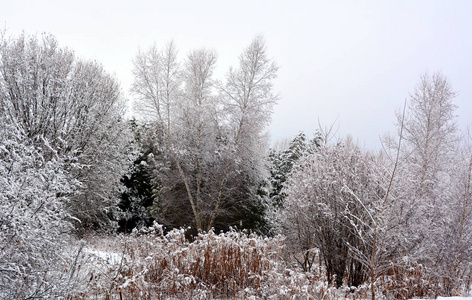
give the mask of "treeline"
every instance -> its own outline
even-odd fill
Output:
[[[389,277],[420,272],[436,294],[460,294],[470,285],[472,260],[471,200],[472,152],[469,136],[464,136],[456,129],[453,99],[455,94],[446,78],[439,73],[423,76],[397,118],[397,133],[383,138],[383,152],[372,153],[360,148],[350,138],[333,140],[327,132],[317,131],[311,141],[301,132],[285,148],[269,150],[267,130],[272,108],[278,97],[272,87],[278,68],[268,54],[264,40],[258,36],[241,53],[236,67],[230,69],[224,78],[213,78],[218,55],[206,48],[191,51],[182,59],[173,43],[138,52],[134,59],[132,94],[135,104],[136,120],[124,119],[124,99],[117,80],[108,74],[99,63],[78,59],[71,50],[60,47],[52,35],[8,37],[3,35],[0,42],[0,230],[0,296],[5,299],[67,295],[76,285],[77,258],[82,250],[77,239],[90,232],[127,233],[159,223],[169,229],[186,227],[189,240],[209,231],[247,230],[266,236],[284,235],[286,262],[297,262],[301,270],[308,272],[321,263],[331,284],[357,286],[370,282],[375,298],[375,285]],[[421,296],[425,289],[412,288],[397,297]]]

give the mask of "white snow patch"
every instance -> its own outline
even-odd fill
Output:
[[[122,258],[122,254],[121,254],[114,252],[109,252],[98,250],[87,248],[84,251],[95,256],[103,260],[113,264],[116,264],[120,262]]]
[[[472,297],[438,297],[437,300],[446,299],[453,299],[468,300],[472,300]]]
[[[458,296],[452,297],[443,297],[439,296],[436,300],[449,300],[453,299],[462,300],[472,300],[472,297],[456,297]],[[429,299],[419,299],[413,298],[415,299],[409,299],[412,300],[427,300]],[[429,300],[434,300],[435,299],[431,299]]]

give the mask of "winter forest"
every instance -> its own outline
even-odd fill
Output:
[[[472,295],[472,134],[458,130],[453,82],[440,72],[424,72],[412,83],[403,106],[398,108],[391,132],[382,136],[380,151],[367,151],[355,143],[352,137],[337,137],[334,126],[321,127],[271,146],[267,128],[279,96],[273,85],[279,68],[262,36],[254,37],[222,78],[214,78],[218,53],[202,47],[183,54],[173,42],[139,50],[133,58],[132,99],[126,99],[118,81],[98,62],[77,57],[72,49],[64,48],[52,34],[9,36],[3,33],[0,42],[0,299],[13,299],[421,299]],[[130,102],[133,113],[125,113]]]

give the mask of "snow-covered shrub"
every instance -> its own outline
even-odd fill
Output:
[[[41,297],[62,294],[72,282],[68,281],[74,276],[65,277],[70,270],[67,252],[72,241],[68,234],[71,229],[70,217],[65,208],[67,200],[66,194],[73,194],[77,184],[70,179],[63,166],[64,160],[57,157],[45,161],[41,149],[29,143],[24,134],[15,127],[0,123],[0,281],[0,299],[19,299],[31,297]]]
[[[351,140],[347,139],[335,145],[325,145],[312,154],[304,157],[294,166],[284,190],[287,195],[284,206],[280,208],[276,215],[279,225],[279,231],[286,236],[288,243],[288,251],[299,263],[302,268],[307,271],[311,270],[314,257],[312,250],[318,248],[330,282],[336,282],[337,287],[341,287],[345,283],[356,286],[361,285],[366,279],[367,269],[363,262],[354,255],[352,248],[367,257],[372,248],[370,239],[372,224],[372,216],[377,210],[377,204],[383,197],[381,174],[378,170],[375,158],[358,147]]]

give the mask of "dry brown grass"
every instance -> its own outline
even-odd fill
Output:
[[[437,271],[420,264],[410,263],[398,264],[390,267],[385,275],[380,277],[376,284],[378,291],[388,299],[413,299],[411,298],[425,299],[429,298],[434,299],[439,296],[460,296],[459,291],[455,291],[452,286],[453,282],[449,277],[442,275]]]
[[[165,236],[159,226],[126,236],[102,237],[90,239],[86,255],[81,259],[77,277],[82,283],[82,288],[76,291],[69,299],[266,299],[370,299],[369,283],[357,289],[346,287],[338,289],[328,284],[322,267],[317,266],[314,272],[306,273],[293,267],[285,259],[283,237],[267,238],[240,232],[228,232],[223,234],[207,233],[198,235],[193,241],[189,241],[184,230],[173,230]],[[434,298],[438,295],[446,295],[445,288],[447,282],[432,276],[430,271],[419,265],[405,265],[393,266],[387,274],[378,278],[375,287],[378,299],[402,299],[430,297]]]
[[[337,292],[316,274],[303,273],[288,269],[283,257],[284,241],[283,237],[265,238],[252,234],[237,232],[228,232],[224,234],[207,233],[198,235],[192,243],[185,238],[185,230],[174,230],[164,236],[162,231],[158,226],[132,235],[92,241],[99,246],[91,252],[95,257],[89,261],[89,269],[90,277],[83,291],[75,294],[71,299],[253,299],[335,299]]]

